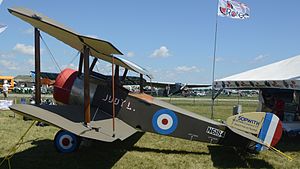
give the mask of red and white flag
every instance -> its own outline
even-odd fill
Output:
[[[237,1],[233,0],[219,0],[218,7],[218,16],[227,17],[235,19],[246,19],[250,17],[250,8],[246,5]]]

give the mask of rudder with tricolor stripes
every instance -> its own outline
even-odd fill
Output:
[[[281,137],[282,133],[282,124],[278,117],[272,113],[266,113],[263,123],[262,128],[258,136],[258,138],[262,140],[265,144],[272,146],[274,146],[277,144]],[[261,151],[266,149],[268,148],[260,144],[257,144],[256,147],[256,151]]]

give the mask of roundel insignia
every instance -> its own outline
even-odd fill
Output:
[[[176,114],[172,111],[168,109],[160,109],[153,115],[152,120],[152,124],[155,131],[160,134],[170,134],[175,131],[176,127],[177,129],[178,120]]]

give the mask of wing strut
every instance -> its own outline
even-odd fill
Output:
[[[35,33],[34,37],[35,41],[35,74],[35,104],[39,105],[41,102],[41,90],[40,73],[41,75],[40,68],[40,32],[36,27],[35,29]]]
[[[143,93],[143,86],[144,88],[143,79],[143,74],[140,74],[140,93]]]
[[[81,52],[79,61],[78,72],[78,77],[80,77],[82,73],[83,57],[85,57],[82,55],[85,55]]]
[[[115,77],[114,73],[115,75],[114,70],[114,56],[112,56],[112,111],[113,119],[112,117],[113,123],[113,134],[115,131]],[[113,136],[114,138],[114,135]]]
[[[86,124],[90,123],[90,95],[89,78],[89,59],[90,49],[88,47],[84,46],[83,56],[84,66],[84,104],[85,124],[88,125]]]
[[[128,69],[125,69],[125,70],[122,77],[121,81],[124,82],[126,78],[128,71]]]

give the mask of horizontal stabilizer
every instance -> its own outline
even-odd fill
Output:
[[[235,115],[227,118],[226,123],[229,126],[233,128],[235,128],[245,132],[257,135],[260,131],[262,127],[262,123],[265,117],[266,113],[262,112],[251,112],[247,113],[244,113]]]

